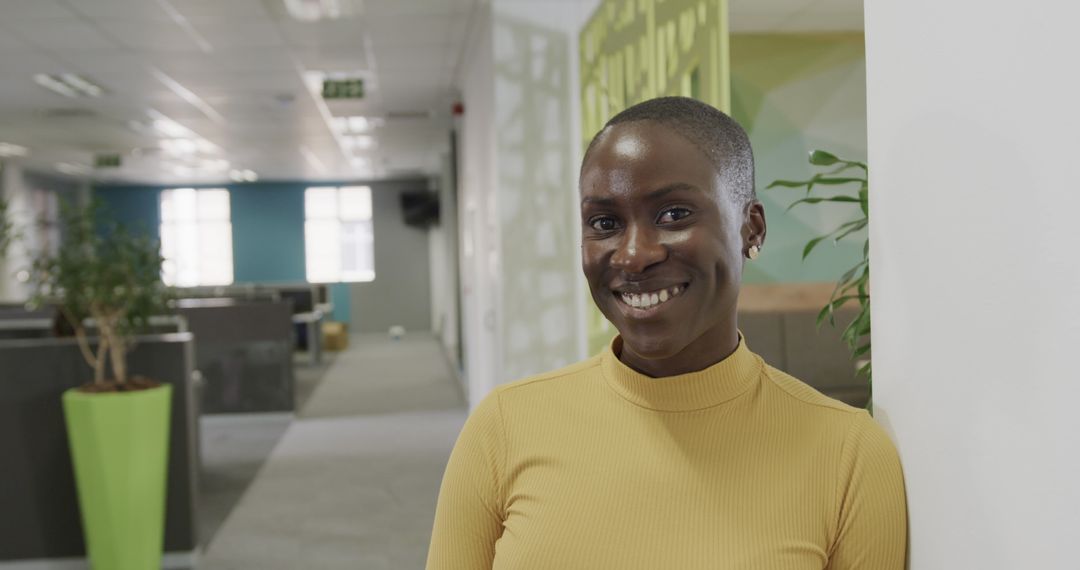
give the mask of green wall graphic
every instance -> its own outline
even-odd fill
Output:
[[[705,101],[725,111],[730,109],[730,90],[728,57],[727,0],[605,0],[586,24],[580,36],[583,149],[612,115],[638,102],[664,95],[682,95]],[[615,331],[593,303],[589,303],[587,331],[590,354],[602,350]]]

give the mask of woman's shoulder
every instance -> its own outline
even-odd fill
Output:
[[[512,393],[525,391],[531,388],[553,388],[568,381],[572,381],[581,377],[599,373],[600,356],[598,355],[557,369],[523,378],[500,385],[495,390],[502,394]]]

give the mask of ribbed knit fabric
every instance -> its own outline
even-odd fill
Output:
[[[866,412],[839,403],[766,364],[742,342],[731,356],[705,370],[668,378],[649,378],[619,362],[619,337],[603,354],[567,368],[498,387],[471,414],[452,453],[441,488],[427,570],[822,570],[899,570],[905,567],[906,503],[900,463],[892,443]]]

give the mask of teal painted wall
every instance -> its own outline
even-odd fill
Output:
[[[160,222],[158,200],[160,189],[156,187],[140,186],[121,186],[117,187],[95,187],[92,194],[103,202],[106,214],[114,220],[134,230],[146,231],[154,240],[159,239],[159,229]]]
[[[310,185],[302,182],[268,182],[225,186],[230,190],[233,236],[234,277],[235,283],[262,283],[305,282],[304,217],[304,189]],[[100,186],[94,188],[94,194],[104,202],[108,213],[113,219],[132,227],[142,226],[156,239],[159,234],[159,219],[158,199],[162,186]],[[330,289],[334,321],[350,322],[351,298],[348,284],[333,284]]]
[[[230,187],[233,235],[234,278],[236,282],[303,282],[306,276],[304,229],[304,190],[307,185],[291,183],[265,183]]]

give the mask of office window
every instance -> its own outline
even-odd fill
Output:
[[[162,272],[163,281],[170,286],[228,285],[233,282],[233,255],[230,198],[229,191],[225,189],[204,189],[181,188],[164,190],[159,199],[161,225],[160,230],[162,255],[165,259]]]
[[[372,202],[370,188],[366,186],[307,188],[305,192],[305,244],[307,281],[320,283],[335,282],[358,282],[371,281],[375,278],[373,242]]]

